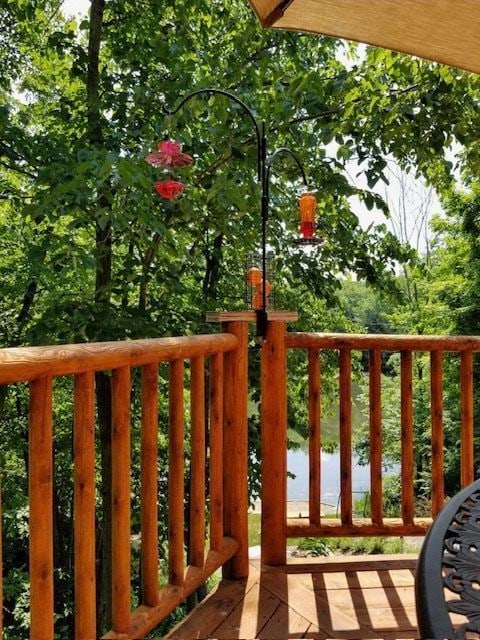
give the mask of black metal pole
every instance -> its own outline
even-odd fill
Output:
[[[261,283],[262,289],[262,308],[257,311],[257,336],[265,337],[267,326],[267,299],[266,290],[267,266],[266,245],[267,225],[269,213],[268,184],[267,170],[266,166],[267,150],[266,127],[265,122],[262,122],[262,133],[260,150],[262,175],[261,186],[262,191],[261,198],[261,245],[262,251],[261,255],[262,263],[262,279]]]
[[[262,134],[262,148],[265,152],[265,154],[262,159],[262,169],[263,173],[262,188],[262,270],[263,277],[262,290],[262,310],[257,312],[257,335],[265,338],[266,332],[268,315],[267,310],[267,295],[266,291],[267,269],[266,234],[267,224],[269,216],[269,189],[270,177],[272,166],[277,157],[282,154],[288,154],[294,159],[301,173],[305,186],[308,186],[306,175],[302,165],[297,155],[292,151],[286,147],[282,147],[276,150],[266,162],[266,149],[265,123],[263,123]]]

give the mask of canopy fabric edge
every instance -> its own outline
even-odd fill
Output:
[[[263,20],[261,20],[262,27],[266,28],[270,28],[274,25],[276,21],[282,18],[286,10],[293,0],[282,0],[275,8],[275,9],[268,14]]]
[[[448,65],[480,74],[480,0],[462,0],[461,4],[453,3],[449,0],[399,0],[249,0],[263,28],[271,28],[321,34],[346,39],[392,50]]]

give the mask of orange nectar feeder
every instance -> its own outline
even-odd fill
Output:
[[[252,306],[254,310],[258,310],[262,309],[263,303],[262,295],[261,292],[256,292],[252,299]]]
[[[256,267],[252,267],[247,271],[246,276],[247,284],[252,287],[259,285],[262,280],[262,273],[260,269]]]
[[[308,239],[313,237],[315,233],[315,218],[317,202],[315,195],[310,192],[303,192],[299,198],[300,216],[300,234],[302,238]]]
[[[261,280],[255,287],[255,292],[252,299],[252,305],[253,309],[258,310],[262,309],[263,305],[263,289],[265,285],[265,294],[267,299],[271,291],[271,284],[267,279],[264,286],[264,280]]]
[[[263,294],[263,290],[264,282],[262,279],[256,288],[256,295],[258,292],[261,296]],[[271,291],[271,285],[270,283],[267,279],[265,282],[265,295],[268,297]]]

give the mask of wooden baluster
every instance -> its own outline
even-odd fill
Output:
[[[2,507],[1,488],[0,486],[0,638],[3,638],[3,559],[2,536],[3,532],[2,521],[2,515],[3,511]]]
[[[412,373],[412,351],[401,351],[401,358],[401,457],[402,455],[401,468],[402,498],[402,517],[404,525],[410,525],[413,523],[414,511],[414,501],[413,478],[414,467],[413,416]]]
[[[30,609],[31,639],[48,640],[54,637],[53,542],[53,459],[52,436],[52,379],[48,375],[33,381],[30,386],[29,423],[29,531]]]
[[[261,399],[261,414],[262,430],[261,437],[262,459],[261,469],[262,477],[261,545],[261,557],[264,564],[275,566],[286,564],[286,539],[285,535],[286,517],[286,481],[287,409],[285,323],[268,321],[267,334],[262,346]]]
[[[210,435],[209,439],[210,445],[210,546],[212,550],[220,551],[223,545],[223,354],[219,353],[212,356],[210,360]]]
[[[248,391],[248,323],[239,321],[224,322],[224,331],[235,335],[238,340],[238,347],[224,355],[224,462],[223,466],[224,478],[224,535],[233,537],[239,544],[238,552],[223,568],[223,577],[233,579],[247,577],[249,568],[248,551],[248,420],[247,413]]]
[[[342,524],[347,525],[352,524],[352,437],[351,414],[351,352],[341,348],[339,360],[340,367],[339,384],[339,407],[340,429],[340,475],[341,497],[341,518]]]
[[[320,399],[320,374],[319,349],[308,349],[308,356],[309,403],[309,518],[311,523],[319,525],[320,521],[321,483],[321,461],[320,452],[321,444],[320,421],[321,410]]]
[[[463,351],[461,355],[460,389],[461,397],[461,487],[468,486],[474,479],[474,445],[473,430],[474,426],[473,403],[473,355],[471,351]]]
[[[184,365],[183,360],[175,360],[170,363],[169,384],[169,462],[168,501],[169,511],[168,518],[169,576],[169,582],[174,585],[182,586],[184,581]]]
[[[158,461],[158,365],[155,363],[142,366],[142,388],[141,465],[141,563],[142,597],[143,604],[152,607],[158,603],[159,593],[158,575],[159,569],[158,534],[158,503],[157,499],[158,489],[157,465]]]
[[[371,515],[372,523],[381,526],[383,522],[382,463],[382,418],[381,395],[381,368],[382,364],[381,351],[377,349],[369,351],[369,384],[370,428],[370,484]]]
[[[85,372],[74,376],[74,572],[75,594],[75,640],[90,640],[96,637],[95,528],[95,431],[94,372]]]
[[[432,351],[430,356],[431,364],[431,444],[432,466],[432,475],[431,479],[432,485],[431,499],[432,505],[432,516],[436,516],[442,508],[444,503],[444,478],[443,431],[443,404],[442,357],[442,351]]]
[[[129,630],[131,616],[130,593],[131,586],[130,581],[131,552],[130,541],[130,409],[131,393],[130,368],[126,366],[113,370],[112,375],[112,584],[112,621],[113,631],[117,633],[125,633]]]
[[[205,533],[205,468],[206,464],[205,443],[205,364],[203,355],[191,359],[191,471],[190,494],[190,553],[189,564],[199,567],[203,567],[204,561]]]

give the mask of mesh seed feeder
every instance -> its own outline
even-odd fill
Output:
[[[262,255],[258,253],[248,254],[245,263],[244,276],[244,303],[250,309],[257,311],[262,310],[264,300],[263,296],[265,291],[265,303],[267,309],[272,310],[275,308],[275,273],[274,258],[273,254],[268,253],[266,259],[266,277],[263,276],[262,263],[263,262]]]

